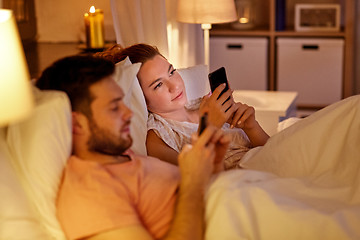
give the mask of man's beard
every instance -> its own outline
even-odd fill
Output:
[[[126,138],[121,138],[121,136],[118,137],[109,131],[105,129],[99,127],[93,120],[94,119],[89,119],[91,135],[87,143],[89,151],[96,152],[104,154],[113,156],[117,156],[121,155],[130,147],[132,143],[132,139],[130,135]]]

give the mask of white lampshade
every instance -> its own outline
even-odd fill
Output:
[[[18,120],[28,115],[33,108],[34,102],[31,90],[30,78],[20,38],[15,19],[11,10],[0,9],[0,126],[2,126],[13,121]]]
[[[177,11],[177,19],[179,22],[201,24],[201,26],[204,31],[204,63],[209,66],[209,31],[211,28],[211,24],[231,22],[236,20],[237,16],[235,4],[234,0],[178,0]]]
[[[177,16],[177,20],[181,22],[189,23],[208,24],[223,23],[235,21],[237,17],[236,9],[234,0],[178,0]]]

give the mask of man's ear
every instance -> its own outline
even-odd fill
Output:
[[[83,134],[85,130],[88,126],[88,121],[87,117],[83,114],[78,112],[72,112],[72,128],[73,134]]]

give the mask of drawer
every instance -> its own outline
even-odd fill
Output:
[[[305,38],[298,39],[294,38],[277,38],[277,89],[281,91],[294,91],[298,92],[298,96],[297,103],[301,106],[325,106],[335,102],[342,98],[343,55],[344,39],[327,39]]]
[[[268,53],[267,55],[268,47],[268,42],[267,38],[242,38],[220,37],[210,37],[210,63],[209,70],[213,71],[222,66],[225,66],[229,84],[232,89],[251,90],[267,90],[267,81],[268,69],[267,65]]]

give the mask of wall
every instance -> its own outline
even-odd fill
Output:
[[[354,90],[356,94],[360,94],[360,68],[357,66],[360,66],[360,22],[360,4],[357,0],[356,3],[356,15],[355,28],[356,33],[355,38],[355,73]]]
[[[84,13],[88,12],[92,5],[103,10],[104,12],[104,19],[105,39],[108,41],[115,41],[115,34],[113,28],[113,24],[110,5],[110,0],[91,0],[93,1],[83,0],[35,0],[35,8],[37,20],[37,40],[40,42],[84,42],[85,40]]]

